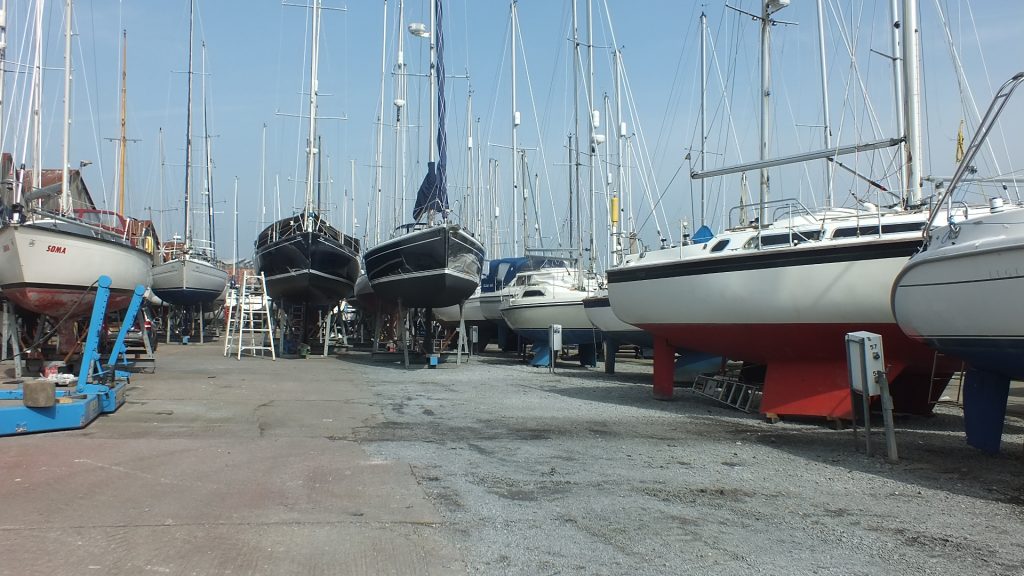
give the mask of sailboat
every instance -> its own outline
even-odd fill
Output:
[[[5,297],[22,309],[52,317],[75,317],[85,314],[92,306],[95,294],[90,289],[102,274],[109,276],[112,281],[108,311],[127,307],[136,285],[148,285],[151,257],[144,249],[146,228],[138,226],[118,215],[119,228],[107,219],[107,226],[93,224],[85,219],[97,212],[79,171],[69,169],[71,81],[71,0],[66,3],[64,107],[62,169],[44,171],[41,167],[41,131],[40,118],[42,79],[42,37],[36,37],[32,117],[35,125],[34,166],[31,175],[23,166],[16,170],[5,154],[3,179],[11,184],[9,213],[0,226],[0,287]]]
[[[447,161],[443,24],[443,9],[441,0],[431,0],[432,31],[430,35],[432,64],[430,76],[431,98],[431,121],[433,125],[434,91],[437,98],[437,156],[435,161],[434,148],[429,146],[428,171],[419,189],[413,211],[414,222],[400,227],[398,235],[367,250],[364,256],[366,275],[377,298],[397,301],[405,308],[440,308],[464,303],[479,286],[484,254],[483,244],[462,226],[449,220],[447,188]]]
[[[227,271],[216,266],[216,255],[212,242],[200,245],[193,236],[192,163],[192,96],[194,1],[190,0],[189,43],[189,59],[187,77],[187,95],[186,118],[184,225],[185,235],[182,241],[172,240],[163,247],[165,261],[152,268],[152,292],[163,301],[173,305],[192,306],[211,303],[222,295],[227,284]]]
[[[534,365],[548,365],[550,353],[557,354],[558,350],[549,350],[549,326],[561,325],[562,345],[579,345],[581,364],[593,365],[596,361],[596,346],[601,340],[601,334],[588,319],[583,303],[584,299],[595,294],[603,279],[593,270],[593,258],[589,269],[583,269],[583,240],[580,222],[576,222],[579,234],[575,241],[578,252],[573,265],[560,268],[544,268],[518,274],[502,303],[500,310],[501,316],[517,334],[533,342],[535,355],[533,361]],[[581,59],[579,51],[581,43],[578,34],[576,2],[572,7],[574,55],[575,148],[570,141],[570,153],[574,160],[575,175],[570,180],[576,183],[576,192],[579,199],[579,171],[581,166],[578,80],[580,76],[578,66]],[[587,113],[589,135],[588,142],[593,160],[599,140],[596,131],[598,113]],[[593,62],[593,44],[588,37],[590,70],[589,92],[586,102],[594,102]],[[591,161],[590,175],[591,204],[596,187],[594,162]],[[594,255],[593,234],[589,254]],[[592,221],[591,230],[595,227]]]
[[[316,168],[318,159],[317,118],[319,44],[322,0],[314,0],[312,4],[312,32],[309,101],[309,132],[307,141],[305,198],[302,211],[277,221],[261,231],[255,242],[255,260],[257,271],[265,276],[269,296],[274,300],[320,307],[333,307],[343,299],[352,296],[359,273],[360,244],[358,240],[343,233],[331,225],[320,211],[315,201]]]
[[[1016,302],[1024,287],[1020,266],[1024,258],[1024,203],[996,196],[989,199],[988,209],[976,209],[958,201],[944,225],[935,225],[939,210],[933,210],[926,229],[923,249],[906,263],[893,284],[891,299],[892,311],[901,329],[913,339],[927,344],[943,354],[963,359],[970,367],[964,381],[964,415],[968,444],[993,452],[999,451],[1010,381],[1024,379],[1024,315]],[[1024,71],[1006,81],[998,91],[936,207],[945,206],[976,169],[974,160],[1011,95],[1024,80]],[[994,184],[1021,184],[1012,178]],[[971,177],[984,183],[986,178]]]
[[[655,340],[655,395],[671,396],[671,363],[677,348],[701,351],[765,366],[762,413],[851,418],[844,338],[847,332],[865,330],[882,335],[896,409],[919,413],[929,411],[942,388],[932,383],[951,374],[954,367],[937,360],[929,348],[905,336],[896,323],[889,304],[890,286],[904,264],[919,248],[928,213],[920,207],[920,140],[917,2],[904,1],[902,25],[906,91],[908,208],[888,210],[866,204],[860,209],[830,209],[811,211],[795,200],[761,201],[758,218],[740,223],[707,241],[631,255],[618,267],[608,271],[610,303],[617,317],[652,333]],[[892,140],[862,145],[838,147],[785,159],[790,163],[824,158],[890,145]],[[771,24],[768,6],[780,7],[783,2],[768,2],[761,17],[763,34]],[[782,161],[763,158],[761,162],[744,165],[742,169],[764,169]]]

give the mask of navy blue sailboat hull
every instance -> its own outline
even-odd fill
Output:
[[[460,304],[470,297],[479,285],[484,253],[482,244],[457,225],[440,225],[415,230],[380,244],[365,252],[366,273],[375,293],[382,298],[402,301],[403,306],[419,308],[438,308]]]
[[[323,307],[334,306],[341,300],[352,296],[359,273],[359,254],[357,241],[332,229],[326,231],[335,234],[298,230],[289,234],[284,234],[271,242],[271,226],[261,234],[256,247],[256,268],[265,276],[268,294],[272,299]],[[281,222],[294,222],[293,218]]]

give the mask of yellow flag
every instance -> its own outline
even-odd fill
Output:
[[[957,140],[956,155],[956,162],[959,163],[963,158],[965,153],[964,148],[963,121],[961,120],[958,132]]]

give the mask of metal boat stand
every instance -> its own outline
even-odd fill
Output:
[[[100,338],[110,294],[111,278],[102,275],[99,280],[76,386],[65,390],[56,390],[55,380],[37,379],[23,382],[20,388],[0,391],[0,435],[9,435],[83,428],[102,413],[113,413],[125,402],[125,390],[132,368],[125,358],[125,339],[141,306],[145,288],[141,285],[137,286],[110,355],[104,365],[99,350]]]

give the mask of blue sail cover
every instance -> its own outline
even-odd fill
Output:
[[[414,220],[419,220],[423,213],[430,211],[438,211],[444,207],[440,202],[438,196],[438,180],[434,161],[428,164],[428,171],[418,190],[416,202],[414,206],[413,215]]]
[[[428,172],[420,186],[413,211],[413,218],[418,221],[423,214],[429,211],[444,213],[448,210],[446,166],[446,114],[444,90],[445,84],[445,79],[443,29],[443,9],[441,0],[436,0],[435,18],[436,52],[435,76],[437,84],[438,128],[437,138],[438,158],[437,163],[428,163]]]

